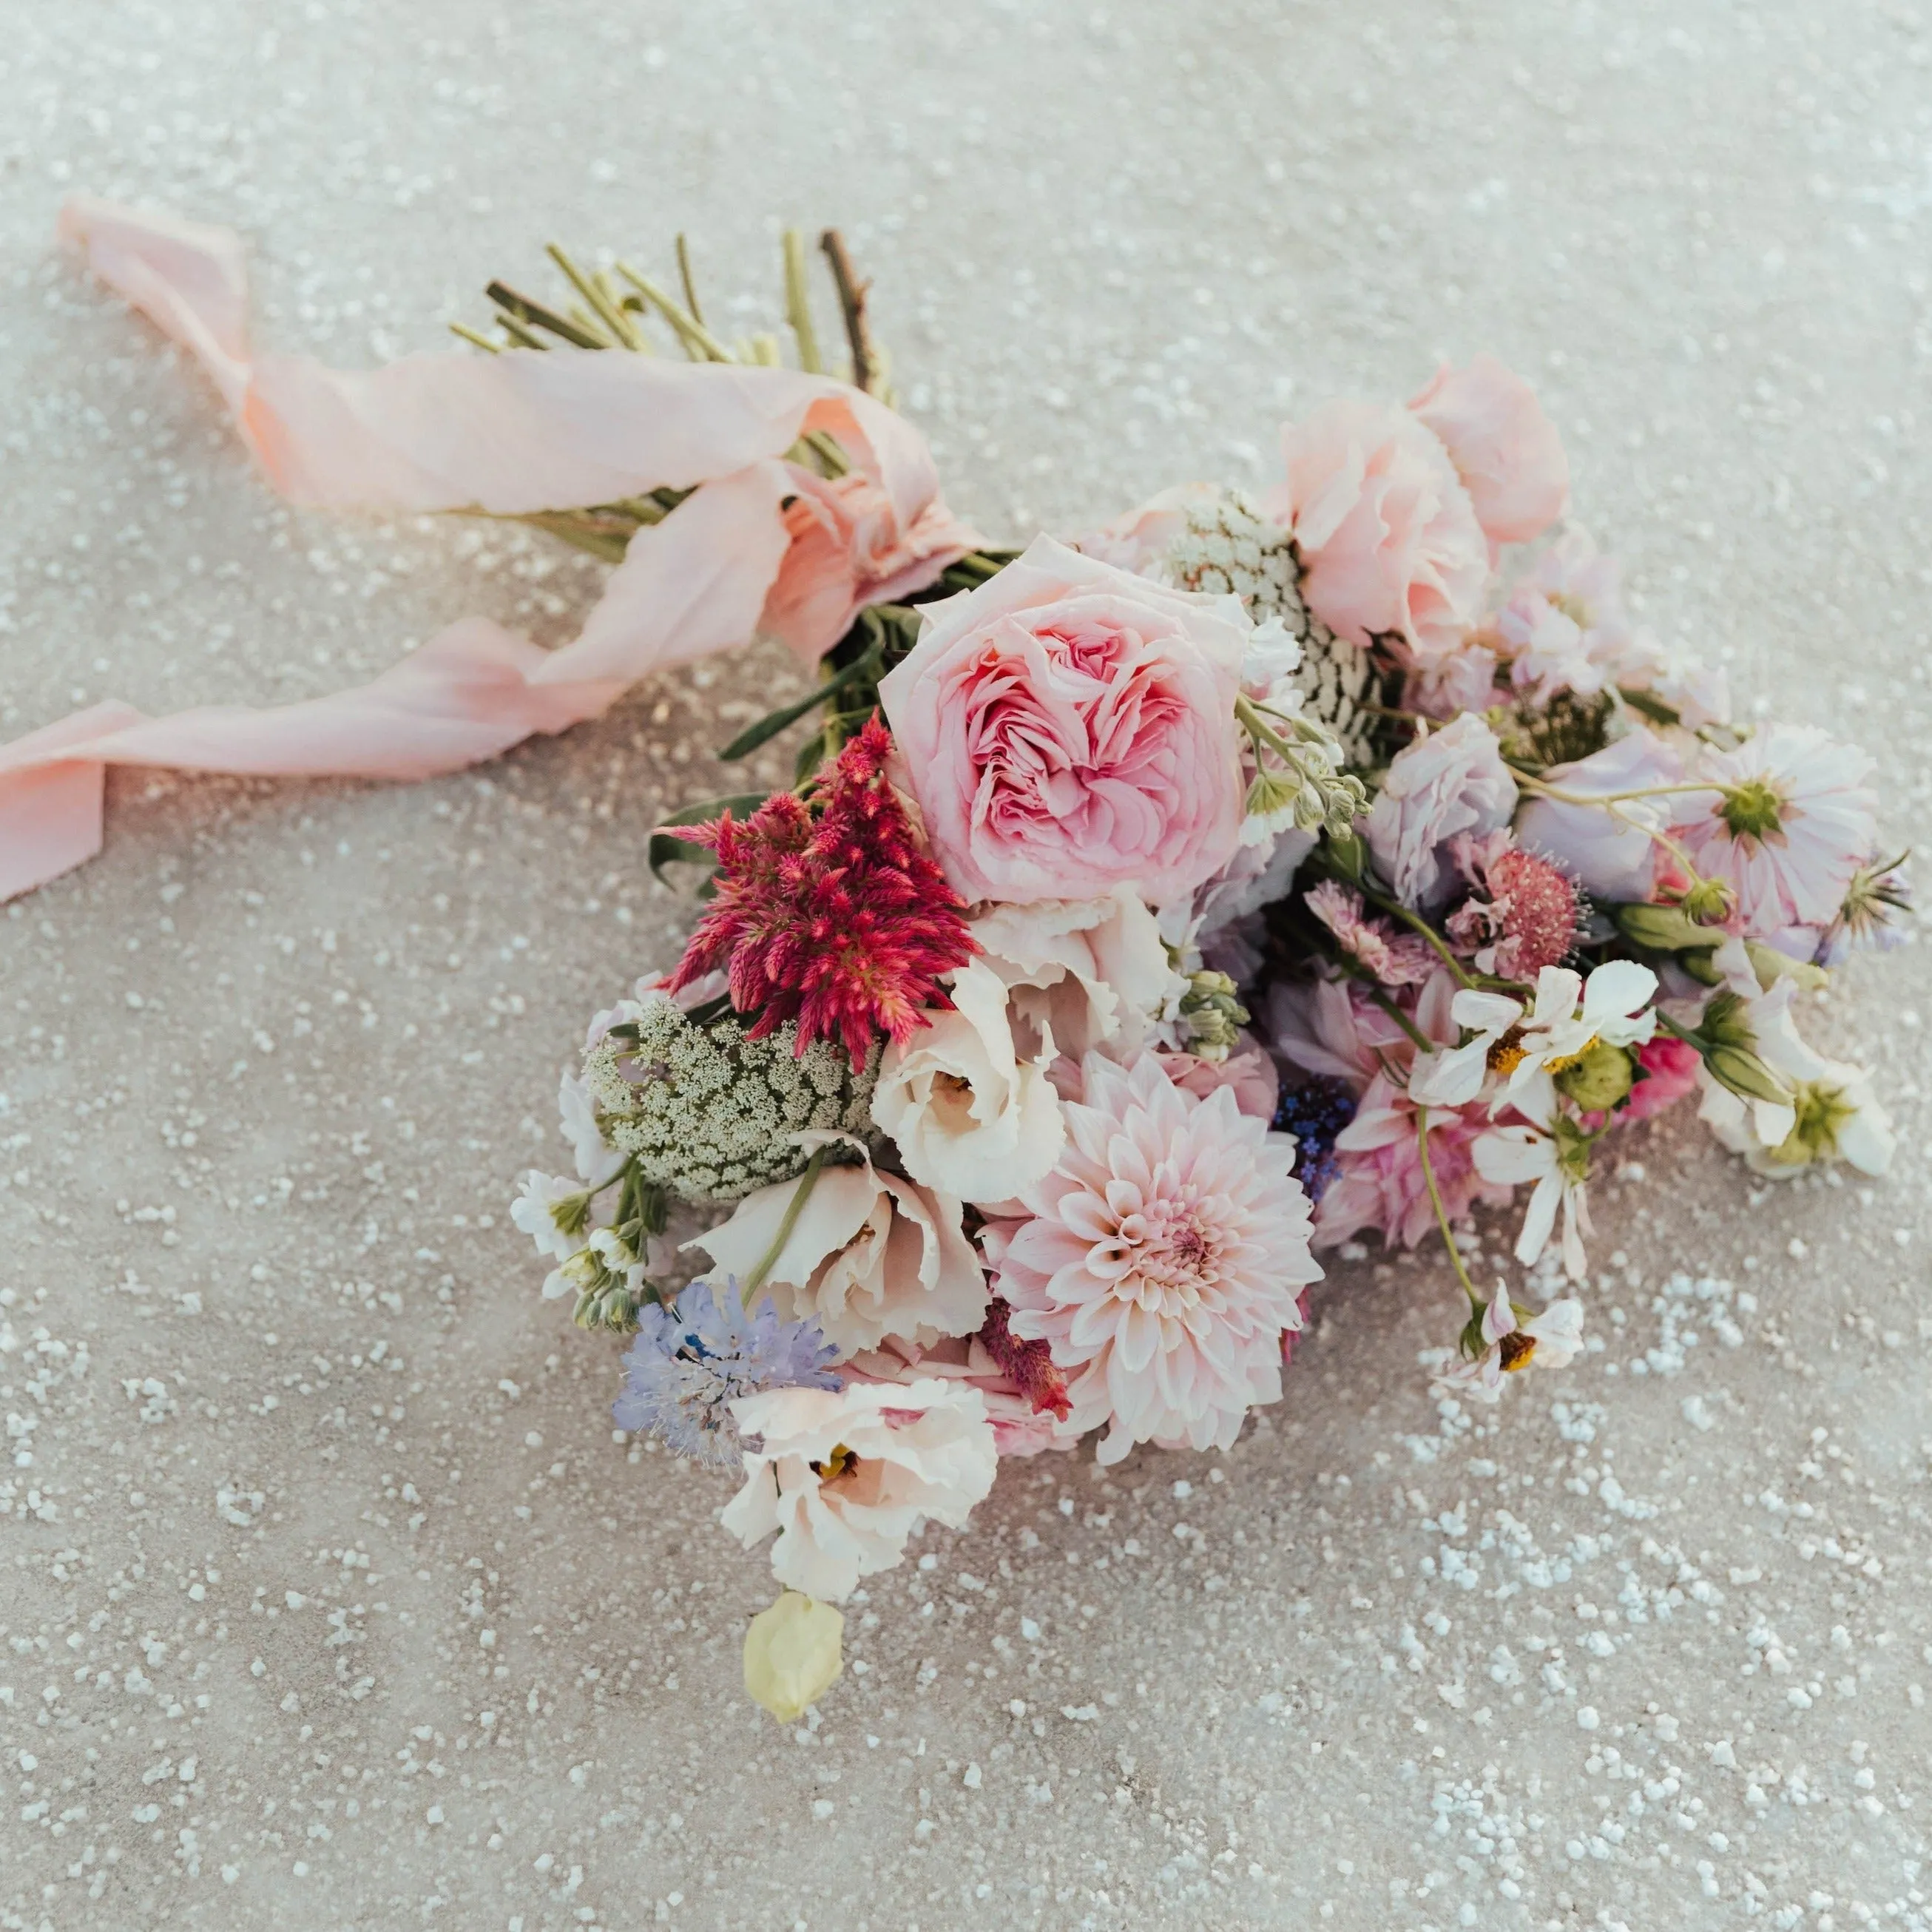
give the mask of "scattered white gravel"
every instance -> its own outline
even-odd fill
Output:
[[[118,777],[104,859],[0,915],[0,1749],[11,1777],[0,1927],[953,1928],[1925,1927],[1932,1738],[1924,952],[1862,962],[1813,1034],[1873,1058],[1903,1131],[1889,1183],[1758,1186],[1682,1120],[1637,1132],[1598,1198],[1593,1353],[1481,1414],[1432,1399],[1418,1357],[1453,1335],[1454,1293],[1433,1259],[1338,1268],[1279,1406],[1231,1454],[1013,1465],[976,1520],[850,1606],[848,1673],[801,1726],[781,1730],[741,1696],[740,1634],[770,1584],[714,1527],[730,1486],[611,1434],[614,1347],[568,1329],[505,1212],[516,1171],[548,1148],[554,1077],[589,1012],[670,952],[688,914],[644,870],[644,835],[668,806],[736,788],[706,753],[795,675],[776,653],[664,678],[598,724],[472,775],[409,790]],[[80,188],[238,223],[254,242],[264,338],[355,363],[436,344],[493,274],[538,284],[545,239],[652,256],[688,229],[714,307],[736,328],[769,320],[779,224],[842,220],[956,503],[999,537],[1084,524],[1191,474],[1262,482],[1280,414],[1340,389],[1406,394],[1443,351],[1492,348],[1534,376],[1570,443],[1580,514],[1627,560],[1648,621],[1728,661],[1743,692],[1860,736],[1880,757],[1900,842],[1927,844],[1932,210],[1923,112],[1932,26],[1908,8],[1233,4],[500,7],[69,0],[10,12],[0,154],[0,737],[112,693],[147,705],[299,697],[364,674],[466,609],[566,634],[596,571],[502,528],[298,515],[259,488],[196,382],[48,247],[58,198]]]

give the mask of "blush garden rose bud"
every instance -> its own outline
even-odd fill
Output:
[[[751,1618],[743,1649],[744,1678],[748,1694],[782,1723],[793,1724],[842,1675],[843,1616],[836,1608],[791,1589],[784,1589],[771,1606]]]

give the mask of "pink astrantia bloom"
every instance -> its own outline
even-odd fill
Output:
[[[1292,1174],[1292,1148],[1239,1109],[1226,1089],[1202,1101],[1175,1087],[1151,1054],[1123,1067],[1090,1054],[1082,1065],[1082,1099],[1065,1104],[1069,1142],[1052,1173],[1019,1197],[1026,1217],[989,1224],[982,1241],[1016,1337],[1044,1339],[1067,1376],[1074,1421],[1082,1429],[1111,1425],[1096,1453],[1102,1464],[1119,1461],[1138,1441],[1226,1448],[1233,1444],[1249,1407],[1280,1398],[1281,1335],[1300,1324],[1297,1291],[1322,1274],[1309,1252],[1309,1205]]]
[[[1269,508],[1290,527],[1306,572],[1302,588],[1310,608],[1339,635],[1365,646],[1378,637],[1393,637],[1413,662],[1427,664],[1454,652],[1478,614],[1489,572],[1489,543],[1470,497],[1442,442],[1414,416],[1402,408],[1340,400],[1282,431],[1288,481],[1269,500]]]
[[[936,857],[950,883],[968,901],[1098,898],[1126,884],[1156,907],[1186,895],[1219,870],[1238,848],[1246,802],[1233,707],[1250,623],[1238,600],[1164,588],[1043,538],[980,588],[928,608],[925,631],[911,653],[880,682],[881,698]]]
[[[838,1365],[838,1372],[849,1382],[899,1383],[934,1380],[977,1389],[983,1400],[997,1453],[1001,1457],[1032,1456],[1048,1450],[1072,1450],[1079,1439],[1079,1430],[1065,1414],[1041,1405],[995,1360],[980,1335],[947,1340],[923,1348],[898,1336],[887,1336],[874,1350],[856,1355]]]
[[[1339,945],[1385,986],[1420,986],[1427,980],[1437,967],[1437,956],[1420,934],[1398,932],[1389,920],[1367,914],[1361,893],[1335,880],[1323,880],[1303,895],[1308,909],[1333,933]]]
[[[1874,766],[1868,755],[1813,726],[1774,724],[1760,730],[1732,752],[1706,754],[1694,776],[1713,782],[1713,794],[1680,796],[1673,801],[1674,831],[1700,874],[1727,880],[1736,893],[1738,915],[1747,936],[1766,937],[1792,926],[1824,926],[1837,916],[1857,870],[1876,843],[1876,795],[1865,782]]]
[[[1563,514],[1568,497],[1568,467],[1557,430],[1526,382],[1492,356],[1480,352],[1462,369],[1444,363],[1407,407],[1444,444],[1485,532],[1495,544],[1527,542]]]
[[[1444,923],[1446,934],[1455,948],[1472,957],[1479,971],[1518,980],[1532,980],[1543,966],[1561,964],[1575,946],[1585,907],[1573,882],[1551,861],[1518,848],[1506,830],[1478,838],[1466,836],[1451,842],[1450,851],[1459,871],[1474,890]]]

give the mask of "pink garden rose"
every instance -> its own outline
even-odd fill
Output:
[[[878,483],[859,470],[832,480],[819,478],[800,468],[794,472],[799,487],[783,514],[790,542],[766,599],[758,627],[763,634],[779,638],[807,664],[816,664],[846,632],[862,608],[874,602],[896,601],[928,584],[980,540],[936,497],[925,505],[909,527],[902,527],[892,500]]]
[[[1444,363],[1407,406],[1444,446],[1486,535],[1495,543],[1520,543],[1532,540],[1564,512],[1568,495],[1568,469],[1558,433],[1528,383],[1489,354],[1479,354],[1460,370]]]
[[[926,630],[911,654],[880,682],[880,696],[937,860],[955,889],[969,901],[1096,898],[1126,884],[1156,907],[1189,893],[1226,862],[1238,846],[1245,800],[1233,705],[1250,624],[1238,599],[1170,590],[1044,537],[980,589],[928,608]]]
[[[1289,524],[1306,572],[1302,588],[1310,609],[1339,634],[1365,646],[1377,635],[1394,635],[1416,664],[1427,665],[1455,652],[1479,615],[1490,568],[1490,544],[1470,496],[1439,438],[1407,410],[1343,400],[1328,404],[1304,424],[1286,425],[1282,433],[1288,481],[1270,497],[1270,508]]]

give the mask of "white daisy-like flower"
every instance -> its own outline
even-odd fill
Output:
[[[599,1124],[588,1082],[566,1070],[560,1076],[559,1102],[561,1133],[572,1148],[577,1170],[584,1184],[594,1188],[608,1182],[624,1164],[626,1156],[609,1144]]]
[[[1628,1048],[1648,1042],[1655,1030],[1656,1015],[1648,1006],[1658,983],[1652,970],[1632,961],[1612,960],[1596,968],[1586,980],[1570,969],[1554,966],[1541,968],[1531,1006],[1507,996],[1466,988],[1455,994],[1450,1016],[1470,1036],[1460,1046],[1418,1057],[1408,1083],[1410,1097],[1424,1106],[1457,1107],[1475,1100],[1492,1072],[1502,1084],[1498,1098],[1520,1106],[1523,1097],[1538,1096],[1552,1078],[1599,1042]]]
[[[1790,1178],[1814,1163],[1843,1160],[1874,1177],[1888,1171],[1897,1142],[1888,1115],[1876,1097],[1869,1070],[1821,1056],[1797,1034],[1790,1012],[1796,989],[1790,980],[1780,980],[1743,1009],[1756,1041],[1756,1055],[1792,1089],[1789,1106],[1747,1100],[1703,1073],[1704,1090],[1700,1114],[1726,1148],[1743,1156],[1754,1171],[1771,1178]]]
[[[1455,1362],[1438,1379],[1452,1392],[1491,1403],[1499,1400],[1504,1376],[1532,1367],[1565,1367],[1582,1350],[1583,1344],[1583,1304],[1572,1297],[1551,1302],[1540,1314],[1525,1319],[1499,1283],[1496,1294],[1485,1310],[1480,1324],[1481,1353]]]
[[[1540,1260],[1555,1229],[1560,1208],[1562,1223],[1562,1250],[1565,1270],[1572,1280],[1582,1281],[1588,1270],[1583,1238],[1592,1233],[1586,1194],[1590,1138],[1554,1105],[1544,1111],[1542,1094],[1534,1093],[1518,1097],[1512,1104],[1526,1118],[1491,1131],[1475,1140],[1472,1151],[1474,1164],[1485,1180],[1506,1186],[1534,1183],[1514,1253],[1526,1267]]]

